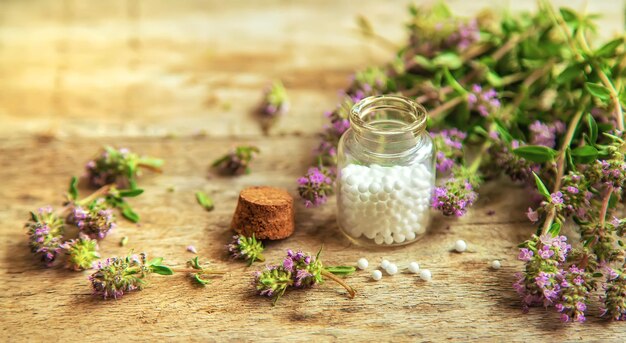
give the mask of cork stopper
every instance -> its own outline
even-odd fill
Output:
[[[265,186],[257,186],[244,189],[240,193],[237,206],[231,224],[231,229],[240,234],[246,236],[251,236],[254,234],[257,239],[264,239],[275,240],[287,238],[294,232],[295,222],[295,216],[293,204],[293,198],[283,189]]]

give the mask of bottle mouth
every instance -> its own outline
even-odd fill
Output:
[[[380,96],[371,96],[363,99],[353,106],[349,118],[352,127],[358,134],[370,134],[384,136],[416,136],[424,132],[427,124],[427,112],[425,108],[411,99],[406,97],[393,95],[382,95]]]

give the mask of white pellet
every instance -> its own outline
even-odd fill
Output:
[[[419,264],[416,262],[411,262],[408,268],[410,272],[415,274],[419,273],[420,269]]]
[[[389,275],[394,275],[398,272],[398,268],[396,264],[390,263],[385,270]]]
[[[381,186],[379,183],[375,182],[371,183],[368,189],[370,193],[375,194],[376,194],[381,191]]]
[[[432,279],[432,275],[430,271],[431,270],[426,269],[422,269],[419,271],[420,277],[421,279],[425,281],[431,281]]]
[[[464,252],[467,248],[467,245],[465,241],[463,240],[457,240],[455,243],[454,249],[458,252],[460,253]]]
[[[384,269],[385,269],[389,266],[390,262],[388,260],[384,259],[381,262],[380,267]]]
[[[379,270],[374,270],[371,275],[373,280],[378,281],[382,279],[382,272]]]
[[[362,270],[366,269],[368,266],[368,260],[364,258],[360,258],[357,262],[357,267]]]
[[[491,263],[491,268],[496,269],[496,270],[501,268],[501,262],[498,260],[493,260]]]

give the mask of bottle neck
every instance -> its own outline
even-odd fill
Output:
[[[361,147],[370,152],[382,156],[388,155],[392,156],[409,154],[420,146],[424,136],[427,119],[426,111],[422,106],[407,98],[399,96],[377,96],[365,98],[354,106],[350,114],[351,127],[354,131],[354,137]]]

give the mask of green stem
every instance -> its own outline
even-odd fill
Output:
[[[603,200],[601,209],[600,214],[600,227],[602,227],[603,229],[606,220],[606,216],[608,211],[608,207],[611,196],[613,192],[613,187],[614,186],[610,185],[607,188],[606,193]]]
[[[565,170],[565,152],[571,144],[576,129],[581,119],[590,97],[586,96],[581,100],[579,109],[572,119],[568,126],[568,128],[562,144],[557,156],[557,163],[555,181],[553,189],[553,193],[559,191]],[[546,234],[557,216],[556,210],[553,206],[550,210],[542,228],[542,234]]]

